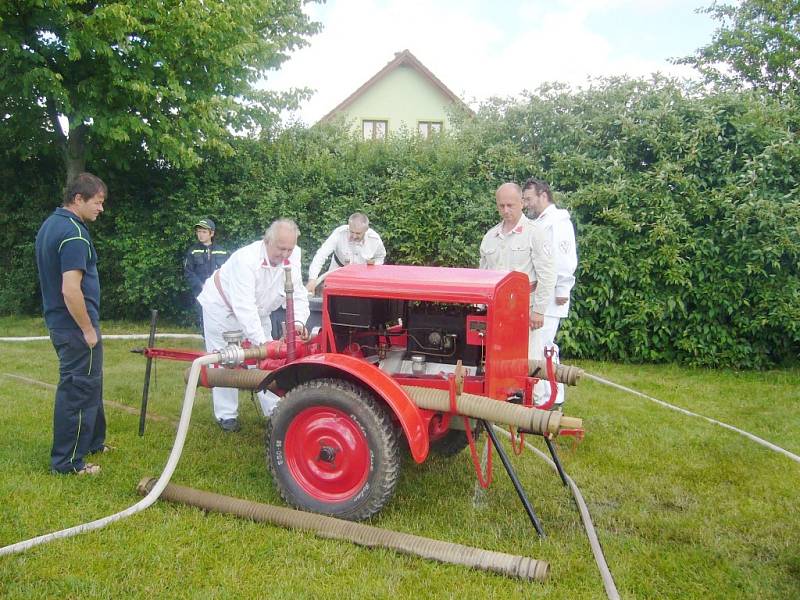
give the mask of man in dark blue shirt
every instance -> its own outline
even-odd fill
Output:
[[[59,383],[56,389],[50,469],[59,473],[95,474],[100,470],[99,465],[84,462],[85,455],[105,450],[106,425],[102,400],[102,380],[103,354],[99,323],[100,286],[97,269],[97,254],[85,222],[94,222],[102,210],[108,187],[98,177],[82,172],[69,183],[62,205],[44,221],[36,237],[35,251],[43,302],[44,319],[59,360]]]

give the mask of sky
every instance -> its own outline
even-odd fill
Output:
[[[718,24],[705,14],[696,14],[695,9],[710,5],[712,0],[329,0],[324,4],[308,4],[305,11],[323,26],[321,32],[310,38],[308,46],[299,50],[262,84],[272,90],[306,87],[316,91],[310,100],[286,117],[312,124],[329,112],[394,58],[394,54],[407,48],[450,89],[475,109],[481,101],[493,96],[516,96],[524,90],[534,90],[544,82],[562,81],[577,86],[584,85],[593,77],[621,75],[644,76],[657,72],[691,78],[692,68],[670,64],[669,59],[684,56],[709,43]]]

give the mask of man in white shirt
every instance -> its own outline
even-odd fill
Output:
[[[527,274],[531,283],[529,335],[529,357],[534,359],[532,343],[535,334],[543,325],[546,308],[551,303],[554,296],[555,280],[555,266],[551,247],[543,229],[537,227],[523,214],[522,193],[520,186],[515,183],[504,183],[496,191],[496,205],[502,221],[487,232],[483,238],[480,248],[480,269],[517,271]]]
[[[369,227],[369,219],[365,214],[356,212],[348,218],[348,224],[337,227],[326,240],[316,253],[309,268],[309,277],[307,287],[309,294],[314,294],[320,273],[327,259],[332,256],[328,272],[349,264],[383,264],[386,256],[386,251],[379,234]]]
[[[270,313],[286,303],[284,266],[291,268],[294,291],[294,310],[296,322],[305,323],[310,313],[308,295],[302,284],[301,261],[301,249],[296,245],[299,232],[296,224],[291,219],[277,219],[266,231],[263,239],[243,247],[233,253],[225,263],[206,280],[198,299],[203,308],[204,332],[208,352],[223,348],[226,344],[222,333],[239,329],[253,345],[261,345],[272,340]],[[212,392],[214,415],[223,431],[234,432],[240,429],[238,418],[238,390],[234,388],[215,388]],[[268,417],[279,399],[272,392],[258,392],[264,414]]]
[[[570,293],[575,283],[574,273],[577,266],[577,258],[574,228],[567,210],[558,208],[554,203],[551,188],[546,182],[530,177],[523,187],[523,200],[527,216],[533,219],[534,224],[545,231],[554,254],[556,271],[555,294],[545,310],[543,326],[534,342],[538,348],[551,347],[555,350],[555,359],[558,363],[558,347],[554,342],[561,319],[568,316],[570,301]],[[541,380],[534,388],[534,397],[537,404],[545,403],[550,398],[550,384]],[[559,382],[555,405],[560,406],[564,400],[564,386]]]

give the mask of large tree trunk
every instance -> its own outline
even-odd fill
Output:
[[[66,182],[67,184],[76,176],[85,170],[86,156],[86,151],[84,139],[86,132],[86,126],[82,124],[70,130],[68,138],[64,147],[64,158],[66,169]]]

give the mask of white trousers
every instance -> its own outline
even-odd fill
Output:
[[[227,345],[222,335],[226,331],[240,330],[241,326],[235,317],[227,312],[223,314],[207,310],[203,307],[204,336],[207,351],[210,352],[221,349]],[[217,420],[238,418],[238,389],[231,388],[213,387],[212,396],[214,416]],[[269,391],[258,392],[259,402],[263,415],[269,417],[280,399],[277,395]],[[262,317],[262,327],[268,340],[272,340],[270,317]]]
[[[553,358],[554,365],[559,363],[559,347],[553,342],[558,329],[560,321],[559,317],[544,316],[544,322],[543,327],[529,332],[529,359],[535,359],[544,360],[544,347],[552,347],[555,351]],[[551,386],[549,381],[545,378],[539,381],[534,387],[534,405],[539,406],[550,400]],[[555,405],[562,405],[565,399],[564,383],[558,383]]]

